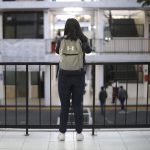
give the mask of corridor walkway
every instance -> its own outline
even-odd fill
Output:
[[[11,130],[0,129],[0,150],[149,150],[150,148],[150,129],[128,129],[122,130],[124,129],[112,130],[96,130],[95,132],[95,136],[91,136],[91,130],[89,131],[86,130],[83,132],[85,137],[84,141],[76,141],[76,136],[75,132],[69,131],[66,134],[66,139],[67,140],[59,142],[57,138],[58,132],[53,130],[31,130],[29,131],[30,135],[29,136],[25,136],[25,131],[20,129],[20,130],[13,129]]]

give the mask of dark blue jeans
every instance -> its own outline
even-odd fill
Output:
[[[83,96],[85,85],[85,76],[84,74],[76,75],[64,75],[60,70],[59,74],[58,83],[58,89],[61,105],[60,120],[60,124],[59,131],[63,133],[67,132],[66,131],[68,118],[69,109],[70,105],[70,100],[72,97],[72,104],[74,112],[75,120],[76,130],[79,134],[80,133],[82,132],[83,122]]]
[[[122,110],[126,109],[124,107],[125,98],[120,98],[119,101],[120,99],[121,106],[121,110]]]
[[[101,110],[101,114],[104,114],[105,112],[105,102],[107,101],[103,100],[100,100]]]

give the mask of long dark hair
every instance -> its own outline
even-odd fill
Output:
[[[87,41],[87,37],[84,35],[82,31],[79,23],[76,19],[72,18],[69,18],[66,22],[64,31],[64,35],[68,37],[66,38],[73,40],[77,40],[79,38],[82,42],[86,42]]]

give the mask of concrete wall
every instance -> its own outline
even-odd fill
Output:
[[[130,8],[134,9],[141,8],[141,4],[137,3],[137,0],[106,0],[108,1],[104,0],[97,1],[99,0],[92,2],[94,1],[84,2],[69,2],[60,2],[54,3],[56,2],[49,1],[45,0],[47,1],[39,1],[38,3],[35,1],[24,1],[16,2],[18,1],[11,2],[11,4],[10,6],[10,2],[0,2],[0,9],[33,9],[41,9],[56,8],[73,7],[80,7],[78,6],[85,8],[114,8],[118,9],[119,8],[123,8],[125,9]]]

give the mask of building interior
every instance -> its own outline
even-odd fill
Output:
[[[0,150],[60,150],[96,150],[149,150],[150,144],[150,69],[150,9],[149,5],[144,7],[135,0],[39,0],[0,0]],[[92,53],[86,55],[86,63],[85,88],[83,104],[83,112],[84,118],[83,127],[84,141],[76,141],[74,114],[70,106],[68,122],[68,128],[65,141],[58,141],[57,137],[60,120],[60,101],[58,93],[59,55],[55,53],[58,32],[60,32],[59,37],[63,37],[65,23],[68,18],[74,18],[79,21],[82,30],[88,39],[89,44],[92,48]],[[121,111],[121,104],[117,96],[117,92],[121,85],[127,91],[128,97],[124,103],[125,111]],[[104,86],[108,96],[104,108],[105,114],[101,113],[101,105],[99,99],[99,94],[101,86]]]

